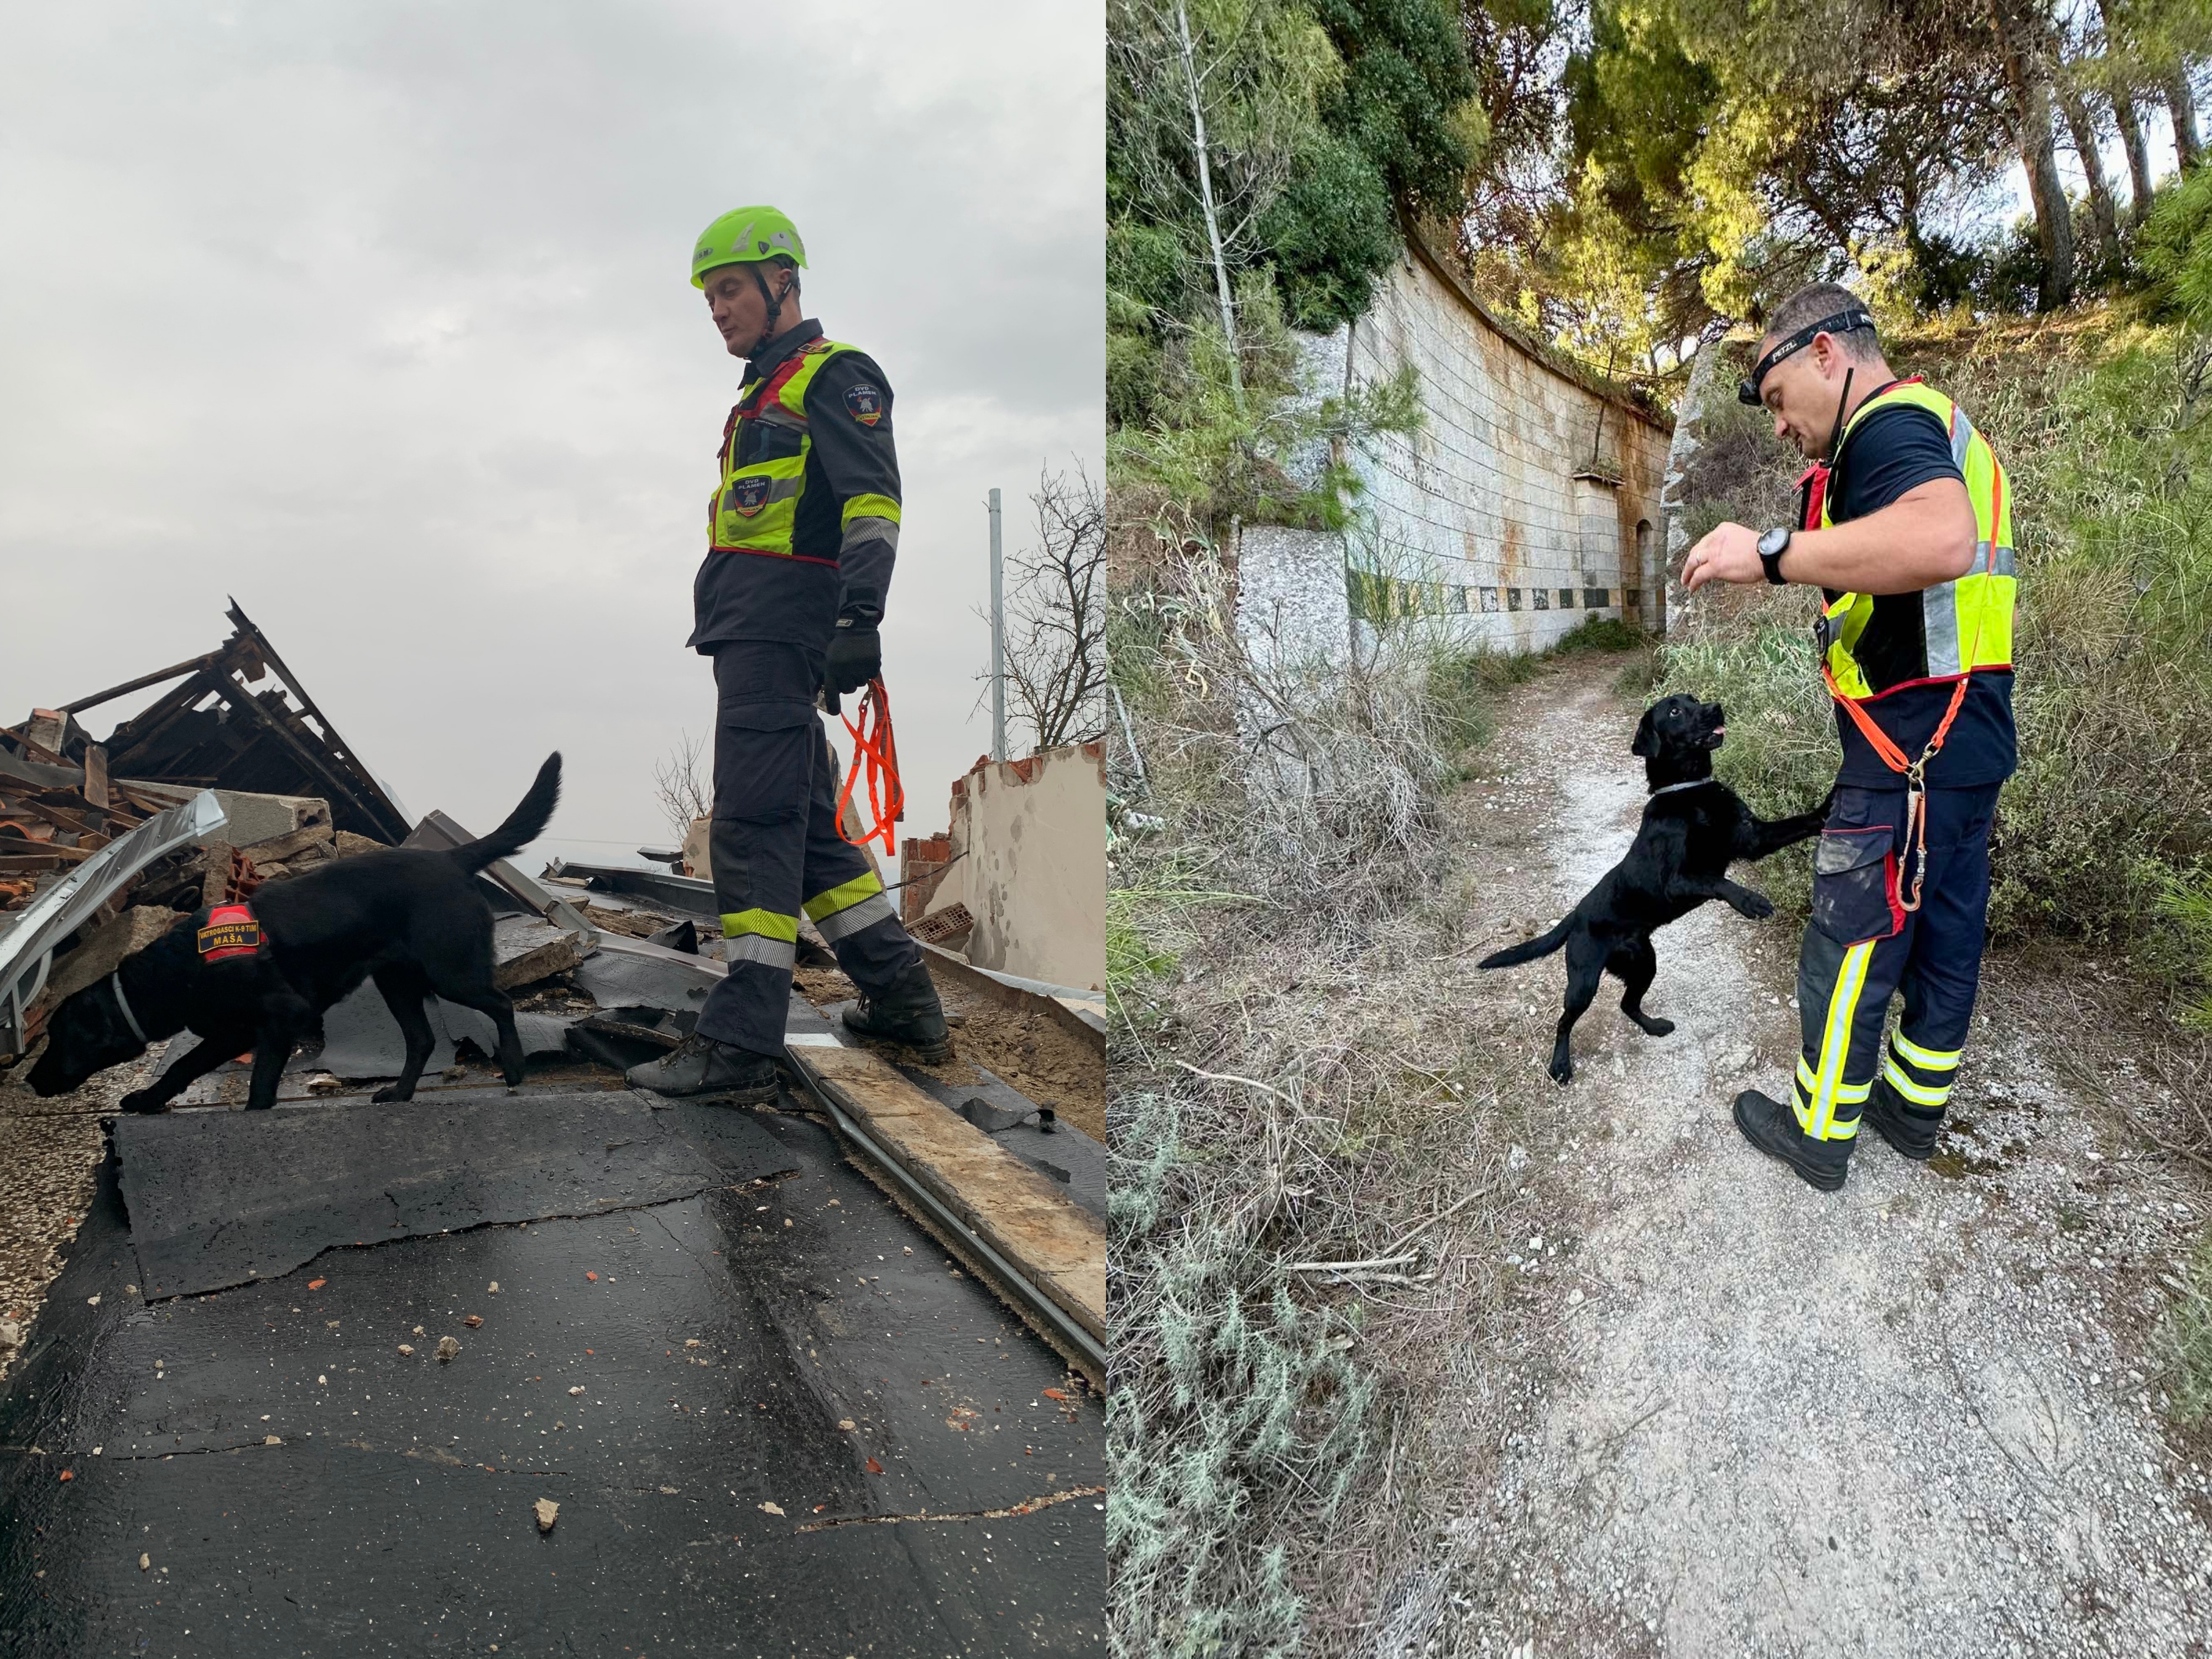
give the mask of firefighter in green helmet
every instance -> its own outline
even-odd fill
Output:
[[[721,215],[697,239],[690,270],[729,355],[745,360],[743,390],[723,431],[708,517],[708,550],[695,579],[692,648],[714,659],[718,698],[709,851],[728,974],[709,994],[690,1038],[666,1057],[631,1069],[630,1081],[663,1094],[758,1101],[775,1095],[801,915],[811,920],[861,994],[846,1024],[864,1034],[907,1043],[931,1060],[950,1051],[946,1024],[926,964],[861,851],[839,836],[831,756],[817,720],[817,692],[858,690],[881,672],[878,629],[884,612],[899,534],[900,491],[889,382],[866,353],[830,339],[802,311],[799,273],[807,262],[796,227],[775,208],[757,205]]]

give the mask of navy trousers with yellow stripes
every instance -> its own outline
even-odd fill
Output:
[[[841,838],[836,828],[836,778],[813,698],[822,676],[823,653],[793,644],[742,641],[720,647],[714,658],[718,698],[710,861],[725,940],[726,977],[708,994],[696,1030],[710,1038],[765,1054],[782,1053],[799,917],[811,919],[854,985],[871,995],[883,994],[921,955],[861,851]]]
[[[1911,874],[1905,848],[1906,792],[1838,787],[1815,855],[1812,918],[1802,949],[1797,985],[1803,1043],[1792,1097],[1799,1127],[1814,1139],[1850,1140],[1877,1079],[1911,1109],[1940,1114],[1948,1101],[1966,1039],[1978,982],[1990,884],[1989,834],[2000,786],[1928,791],[1927,861],[1919,908],[1907,913],[1898,901],[1910,897]],[[1900,1019],[1886,1045],[1882,1035],[1892,996],[1901,993]]]

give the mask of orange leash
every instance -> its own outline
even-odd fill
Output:
[[[864,847],[880,837],[885,856],[896,856],[894,825],[903,815],[903,796],[887,692],[881,678],[872,679],[861,699],[859,723],[839,713],[855,744],[854,757],[837,804],[837,827],[840,838],[853,845]],[[845,834],[843,818],[847,804],[852,799],[865,766],[869,810],[873,823],[857,841]]]

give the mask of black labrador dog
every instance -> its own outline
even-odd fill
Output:
[[[1720,898],[1754,921],[1773,915],[1773,905],[1763,896],[1727,878],[1728,866],[1735,860],[1756,860],[1821,832],[1827,807],[1771,822],[1759,819],[1729,788],[1713,779],[1711,755],[1725,739],[1723,708],[1684,695],[1674,695],[1644,711],[1630,750],[1644,759],[1650,794],[1635,841],[1622,860],[1604,875],[1567,916],[1542,936],[1485,957],[1478,967],[1494,969],[1534,960],[1565,946],[1569,981],[1548,1072],[1562,1085],[1573,1078],[1570,1030],[1591,1002],[1606,969],[1624,981],[1623,1012],[1650,1036],[1663,1036],[1674,1030],[1672,1021],[1644,1013],[1640,1002],[1657,972],[1651,933],[1711,899]]]
[[[299,1042],[319,1032],[322,1012],[373,976],[407,1045],[402,1074],[373,1097],[379,1102],[409,1100],[435,1042],[423,1005],[432,994],[489,1015],[497,1029],[497,1060],[510,1088],[521,1083],[524,1059],[509,998],[495,986],[494,913],[474,887],[477,873],[538,837],[559,798],[561,757],[556,751],[544,764],[528,793],[507,819],[489,835],[456,849],[390,848],[363,854],[256,891],[240,915],[236,906],[202,911],[124,962],[116,974],[64,1000],[51,1017],[46,1050],[28,1074],[33,1091],[43,1097],[71,1091],[95,1073],[140,1055],[151,1042],[190,1028],[201,1042],[153,1084],[123,1097],[123,1110],[157,1113],[198,1078],[250,1048],[254,1054],[248,1109],[273,1107],[282,1070]]]

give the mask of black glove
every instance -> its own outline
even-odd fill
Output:
[[[879,635],[877,629],[840,625],[834,634],[827,653],[825,678],[829,689],[840,694],[857,690],[881,674],[882,661]]]

